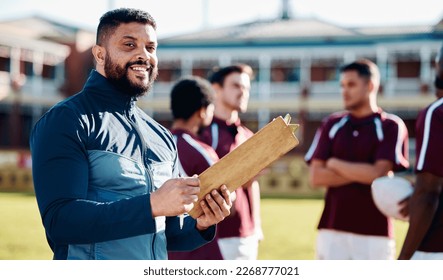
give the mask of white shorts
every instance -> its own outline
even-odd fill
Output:
[[[243,237],[219,238],[218,243],[220,250],[224,260],[256,260],[258,255],[258,247],[259,241],[257,235],[247,237]]]
[[[443,252],[430,252],[416,251],[412,257],[411,260],[443,260]]]
[[[352,259],[359,260],[390,260],[394,259],[396,253],[395,240],[387,237],[377,236],[363,235],[340,231],[322,229],[318,231],[316,254],[316,258],[322,260],[348,260]]]

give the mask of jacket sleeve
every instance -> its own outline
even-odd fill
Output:
[[[179,217],[168,217],[166,223],[167,251],[190,251],[196,249],[201,246],[213,240],[215,236],[216,230],[215,224],[204,231],[198,231],[196,228],[196,220],[189,216],[185,216],[183,227],[184,228],[180,229],[179,222]]]
[[[52,109],[37,123],[32,132],[30,142],[33,164],[33,177],[36,197],[45,230],[50,243],[65,244],[77,244],[99,242],[155,232],[155,221],[152,217],[149,194],[107,203],[94,201],[86,199],[87,195],[89,174],[86,146],[87,132],[81,118],[70,109],[62,106],[58,106]]]

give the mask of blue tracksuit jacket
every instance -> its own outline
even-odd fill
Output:
[[[168,179],[178,176],[176,147],[169,131],[157,123],[136,106],[135,99],[118,90],[96,71],[92,71],[82,91],[54,106],[39,120],[33,129],[30,140],[33,164],[33,177],[36,196],[48,242],[54,253],[54,259],[167,259],[167,248],[175,251],[192,250],[213,239],[215,232],[215,225],[202,233],[195,229],[195,220],[190,217],[186,217],[184,227],[180,230],[178,217],[162,217],[152,218],[150,202],[150,194],[158,189]]]

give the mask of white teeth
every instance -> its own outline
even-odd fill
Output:
[[[142,67],[132,67],[133,70],[138,71],[146,71],[146,68]]]

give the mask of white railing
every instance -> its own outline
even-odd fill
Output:
[[[250,98],[252,107],[260,108],[264,106],[272,110],[287,106],[294,106],[288,104],[298,104],[300,100],[301,87],[299,82],[290,82],[270,83],[267,87],[263,87],[263,83],[257,82],[253,82],[251,86],[251,94]],[[28,77],[21,91],[22,98],[32,104],[33,102],[49,104],[57,102],[61,97],[59,91],[60,81],[56,80],[48,80],[37,77]],[[384,93],[380,98],[389,106],[400,106],[404,103],[400,97],[404,96],[415,99],[419,99],[422,97],[421,90],[421,80],[416,78],[400,79],[392,79],[384,83]],[[312,82],[309,89],[309,103],[319,103],[328,105],[332,101],[340,103],[341,97],[339,84],[336,80],[329,82]],[[175,82],[155,82],[153,90],[148,96],[143,98],[147,106],[157,104],[153,107],[167,109],[170,92]],[[10,92],[10,77],[9,73],[4,71],[0,73],[0,96],[6,97]],[[428,96],[433,97],[433,87],[431,83],[428,90]],[[260,92],[260,90],[269,90],[269,94]],[[403,106],[409,107],[412,105],[408,103]]]

